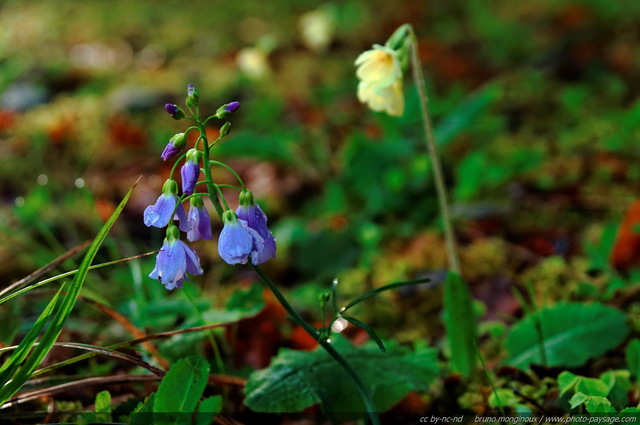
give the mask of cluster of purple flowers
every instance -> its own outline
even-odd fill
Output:
[[[170,178],[164,184],[162,193],[154,204],[147,207],[144,212],[144,225],[162,228],[167,227],[166,237],[157,258],[155,267],[149,276],[160,281],[167,289],[182,288],[183,281],[188,279],[188,274],[199,275],[203,273],[198,256],[195,251],[180,239],[180,232],[186,232],[188,241],[213,240],[210,217],[201,197],[205,194],[194,193],[200,174],[201,152],[195,148],[187,152],[185,162],[181,169],[182,185],[182,192],[189,196],[190,206],[188,213],[184,208],[178,195],[178,184]],[[231,210],[225,210],[222,217],[224,226],[219,236],[218,251],[222,259],[230,264],[246,264],[249,260],[253,264],[261,264],[276,256],[275,240],[267,225],[267,217],[258,205],[254,203],[252,194],[247,190],[242,190],[239,199],[239,205],[235,212]],[[161,156],[165,161],[172,157],[186,146],[186,138],[184,133],[180,133],[170,139]],[[220,108],[215,115],[224,119],[239,108],[239,102],[232,102]],[[176,105],[169,104],[164,107],[173,118],[178,119],[185,117],[184,111]],[[198,100],[198,93],[190,84],[188,88],[187,106],[191,108]],[[178,220],[178,227],[173,224],[173,220]]]

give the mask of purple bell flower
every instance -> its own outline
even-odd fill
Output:
[[[246,264],[250,256],[253,252],[262,250],[264,247],[264,239],[253,229],[248,226],[246,220],[240,220],[233,211],[228,210],[223,213],[223,220],[224,226],[220,234],[218,244],[218,251],[223,260],[229,264]]]
[[[179,230],[174,226],[170,226],[167,230],[167,234],[162,247],[156,258],[156,266],[150,274],[151,278],[159,280],[169,290],[176,288],[182,288],[183,284],[183,280],[188,280],[188,273],[194,275],[201,275],[203,271],[200,265],[199,259],[194,250],[185,243],[179,239]]]
[[[209,240],[213,239],[210,218],[208,211],[204,206],[201,197],[196,197],[191,199],[191,205],[187,215],[190,229],[187,233],[187,239],[192,242],[198,240],[198,239]]]
[[[182,185],[182,189],[183,193],[189,195],[193,194],[194,189],[200,174],[199,161],[199,154],[197,150],[191,149],[187,154],[187,158],[184,164],[181,169]]]
[[[176,205],[179,199],[177,195],[177,183],[169,178],[164,184],[162,193],[158,198],[155,204],[147,207],[144,212],[144,222],[146,226],[152,226],[161,228],[167,226],[171,218],[172,212],[176,209],[176,216],[180,222],[180,230],[187,232],[189,229],[186,213],[182,204]]]
[[[252,252],[251,257],[252,264],[261,264],[272,258],[276,258],[276,248],[275,239],[267,226],[267,219],[266,215],[257,204],[248,204],[247,206],[243,206],[241,201],[241,205],[236,209],[236,213],[239,219],[247,222],[248,227],[254,230],[263,238],[264,244],[263,249]]]

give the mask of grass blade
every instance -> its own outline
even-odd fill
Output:
[[[85,280],[92,262],[106,236],[122,211],[135,188],[135,184],[127,194],[100,230],[88,249],[72,282],[68,285],[68,289],[53,317],[51,323],[29,357],[23,363],[13,374],[11,381],[4,380],[4,385],[0,391],[0,405],[2,405],[18,391],[40,364],[55,342],[74,306],[80,291]],[[57,294],[62,294],[63,287]]]
[[[26,357],[34,345],[41,331],[52,313],[59,298],[60,292],[58,292],[45,308],[39,317],[12,354],[2,365],[0,368],[0,383],[6,383],[15,372]]]
[[[384,345],[381,340],[372,328],[371,328],[366,324],[353,317],[341,315],[342,318],[366,331],[375,341],[378,345],[382,352],[386,352]]]
[[[386,285],[364,294],[358,297],[350,302],[344,307],[339,312],[343,312],[354,306],[364,300],[385,291],[405,286],[415,285],[429,282],[431,280],[428,278],[419,279],[408,281],[397,282]]]

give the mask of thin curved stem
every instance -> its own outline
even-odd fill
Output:
[[[241,178],[233,168],[221,162],[217,161],[210,161],[210,164],[220,166],[226,169],[232,173],[240,184],[241,184],[242,190],[245,190],[245,185],[242,179]]]
[[[348,374],[354,383],[363,400],[366,409],[373,425],[379,425],[379,421],[375,405],[367,390],[358,375],[343,356],[325,339],[320,337],[317,329],[304,320],[288,302],[284,296],[266,274],[256,265],[250,264],[253,269],[258,275],[263,282],[271,291],[285,309],[290,315],[293,321],[297,323],[325,349],[328,353]]]
[[[460,274],[461,269],[453,229],[448,197],[443,175],[441,163],[437,150],[434,138],[430,116],[428,109],[428,99],[425,87],[425,81],[422,69],[419,60],[417,48],[417,39],[411,27],[409,27],[412,39],[410,46],[410,57],[414,79],[416,84],[416,88],[420,99],[420,104],[425,136],[425,140],[428,152],[431,158],[433,174],[435,183],[439,206],[442,215],[448,259],[450,267],[455,273]]]

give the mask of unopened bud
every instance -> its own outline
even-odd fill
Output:
[[[179,120],[185,117],[185,114],[183,110],[178,106],[174,104],[167,104],[166,103],[165,108],[167,112],[173,119],[178,120]]]
[[[216,115],[218,118],[222,119],[226,118],[235,112],[240,106],[240,102],[236,101],[234,101],[229,103],[222,106],[217,110]]]
[[[186,105],[190,108],[197,106],[199,102],[199,94],[195,88],[191,83],[190,85],[189,83],[187,92],[188,94],[186,101]]]
[[[231,123],[228,120],[220,129],[220,136],[223,137],[229,134],[230,130]]]

